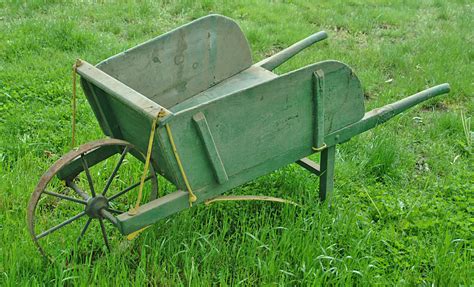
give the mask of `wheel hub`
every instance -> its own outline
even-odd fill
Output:
[[[85,208],[85,213],[91,217],[92,218],[99,218],[101,217],[100,210],[108,207],[109,205],[107,198],[100,194],[95,197],[89,199]]]

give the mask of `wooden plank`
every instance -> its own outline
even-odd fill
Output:
[[[247,41],[238,24],[231,19],[220,15],[210,15],[198,19],[101,62],[97,67],[152,100],[169,109],[175,105],[244,70],[252,65],[251,53]]]
[[[200,112],[193,116],[193,118],[202,140],[206,148],[207,153],[211,162],[212,167],[215,173],[217,181],[222,184],[228,180],[228,176],[225,169],[222,161],[218,151],[204,114]]]
[[[306,169],[314,174],[318,176],[320,176],[321,172],[321,168],[320,165],[305,157],[295,162],[297,163],[297,164]]]
[[[171,193],[145,204],[140,206],[136,215],[130,215],[126,212],[117,216],[117,227],[122,234],[127,235],[154,223],[161,219],[185,209],[190,207],[189,206],[188,192],[178,190],[178,191]]]
[[[189,209],[189,203],[188,192],[181,191],[177,191],[143,205],[139,207],[139,211],[137,215],[131,216],[126,213],[122,214],[117,217],[119,223],[118,227],[123,234],[128,234],[156,222],[161,219],[185,209]],[[197,194],[197,201],[193,206],[198,204],[225,192],[235,187],[245,183],[257,177],[267,174],[275,169],[275,165],[279,167],[287,164],[287,155],[275,155],[275,157],[261,164],[258,169],[251,169],[242,171],[239,175],[231,178],[223,184],[218,184],[215,180],[207,186],[193,191]],[[304,157],[304,154],[299,154],[300,158]]]
[[[93,85],[89,82],[87,80],[81,79],[81,83],[83,87],[87,87],[87,89],[84,89],[87,98],[89,102],[93,108],[100,125],[106,135],[114,138],[121,139],[123,138],[122,133],[114,114],[113,110],[110,108],[109,99],[107,99],[107,94],[102,90]]]
[[[111,129],[107,120],[103,114],[102,110],[99,105],[96,99],[96,96],[94,92],[93,87],[88,81],[83,78],[81,78],[80,83],[86,97],[88,101],[101,128],[105,135],[111,135],[112,133],[112,129]]]
[[[160,119],[159,125],[163,126],[167,121],[173,117],[172,113],[129,87],[120,82],[88,63],[83,61],[81,66],[78,67],[78,72],[82,77],[81,82],[86,89],[84,89],[90,103],[103,130],[107,135],[126,140],[136,146],[142,153],[146,152],[151,125],[152,120],[162,111],[166,115]],[[153,164],[156,171],[180,187],[181,185],[179,181],[180,176],[176,174],[177,171],[172,163],[170,162],[168,154],[172,149],[162,147],[163,141],[159,140],[160,130],[155,135],[155,143],[153,149]]]
[[[361,120],[340,129],[327,135],[325,138],[327,145],[333,145],[347,141],[354,136],[362,133],[378,125],[383,123],[404,111],[416,105],[433,97],[441,95],[450,92],[450,85],[446,83],[435,86],[420,92],[398,101],[379,108],[374,109],[366,113]]]
[[[152,120],[137,111],[131,107],[113,97],[109,97],[109,108],[117,115],[116,119],[116,123],[121,129],[123,139],[131,143],[140,151],[144,154],[147,152],[148,142],[151,130]],[[178,181],[180,177],[179,172],[175,167],[172,155],[172,149],[168,145],[163,146],[163,142],[168,142],[166,133],[163,127],[158,127],[155,133],[155,138],[153,143],[152,156],[155,171],[163,176],[175,184],[181,186]]]
[[[324,88],[325,90],[324,83],[324,74],[323,70],[317,70],[314,74],[314,87],[313,91],[314,105],[314,119],[315,123],[314,124],[315,128],[314,133],[314,147],[317,149],[323,147],[324,143]]]
[[[256,66],[260,66],[268,70],[273,70],[297,54],[304,49],[319,41],[323,40],[327,38],[327,34],[324,30],[314,34],[302,40],[301,40],[287,48],[255,64]]]
[[[82,60],[82,63],[77,69],[77,72],[80,76],[112,97],[133,109],[137,112],[153,120],[160,112],[164,115],[159,123],[164,123],[166,119],[172,116],[172,113],[163,107],[149,99],[133,89],[121,82],[88,63]]]
[[[358,121],[363,115],[363,94],[358,79],[354,77],[351,69],[342,63],[334,61],[324,61],[264,82],[255,86],[196,104],[190,109],[176,112],[172,121],[173,131],[180,156],[186,163],[186,173],[194,189],[211,188],[215,178],[213,170],[209,168],[209,158],[191,117],[199,112],[204,113],[218,150],[230,182],[244,171],[250,170],[256,173],[266,162],[273,162],[272,159],[282,156],[286,159],[284,165],[292,163],[313,153],[314,139],[314,71],[323,70],[325,78],[324,109],[324,118],[325,130],[336,129],[346,124]],[[332,104],[337,105],[337,109],[327,107]],[[282,166],[273,166],[274,170]]]
[[[157,129],[155,133],[155,142],[157,146],[154,150],[153,157],[162,159],[158,162],[160,172],[163,176],[171,182],[179,189],[186,190],[186,186],[178,167],[167,133],[165,127],[162,127]]]
[[[173,113],[181,112],[187,109],[193,108],[197,105],[207,102],[214,101],[229,94],[235,93],[238,91],[246,89],[277,77],[277,75],[260,67],[252,66],[251,67],[239,73],[232,77],[227,79],[192,97],[176,105],[170,109]]]

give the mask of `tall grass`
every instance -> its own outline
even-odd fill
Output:
[[[467,150],[471,133],[468,122],[474,111],[472,76],[473,44],[473,5],[468,1],[405,1],[394,3],[387,1],[263,1],[251,0],[240,2],[216,1],[174,1],[134,3],[66,3],[59,1],[0,2],[0,286],[29,285],[193,285],[408,285],[471,286],[474,279],[472,254],[474,173],[471,149]],[[174,215],[152,226],[131,242],[117,240],[111,253],[92,247],[89,253],[71,258],[67,253],[53,264],[43,261],[36,250],[26,230],[25,213],[28,200],[40,176],[57,159],[70,149],[70,118],[71,64],[79,57],[94,63],[208,13],[221,13],[237,20],[249,40],[255,62],[318,30],[327,30],[329,39],[305,51],[276,71],[281,73],[321,60],[338,59],[352,66],[365,87],[367,110],[386,104],[438,83],[450,82],[452,93],[405,113],[397,118],[338,147],[335,190],[331,206],[318,203],[318,179],[296,165],[290,165],[233,190],[232,194],[262,194],[287,198],[302,204],[303,208],[271,203],[217,203],[208,207],[203,205]],[[89,106],[81,93],[78,104],[78,140],[82,143],[103,137]],[[102,243],[98,235],[94,244]],[[171,188],[163,181],[162,188]]]

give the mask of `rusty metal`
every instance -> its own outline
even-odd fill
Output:
[[[43,174],[30,199],[27,211],[27,224],[29,232],[35,244],[42,255],[48,257],[45,251],[41,245],[39,239],[46,236],[85,215],[89,216],[89,219],[81,232],[77,241],[80,242],[88,228],[93,218],[101,219],[105,218],[113,224],[117,223],[116,219],[107,209],[109,200],[104,196],[99,194],[95,197],[91,197],[83,191],[71,180],[67,180],[67,185],[78,193],[84,199],[82,200],[70,197],[45,190],[50,182],[58,173],[63,168],[73,161],[80,158],[83,155],[105,146],[123,146],[130,150],[135,149],[134,145],[123,140],[107,138],[87,143],[73,150],[66,154],[57,161]],[[35,210],[42,194],[53,196],[74,203],[84,205],[84,211],[72,217],[59,225],[37,234],[35,230]],[[152,181],[152,198],[156,197],[158,183],[157,182],[156,174],[152,166],[150,166],[150,176],[146,178]],[[100,225],[107,247],[110,248],[106,235],[104,235],[105,229],[102,222]],[[127,192],[138,185],[135,184],[125,189]],[[121,190],[121,194],[115,196],[113,199],[125,193]],[[143,153],[136,151],[144,158]],[[91,177],[89,173],[88,180]],[[114,169],[114,173],[118,172]]]

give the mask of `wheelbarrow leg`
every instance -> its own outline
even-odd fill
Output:
[[[330,197],[333,191],[334,185],[334,175],[335,157],[335,153],[336,149],[334,144],[334,146],[330,146],[325,149],[321,152],[320,169],[321,174],[320,175],[320,181],[319,190],[320,200],[323,201],[328,197]]]

